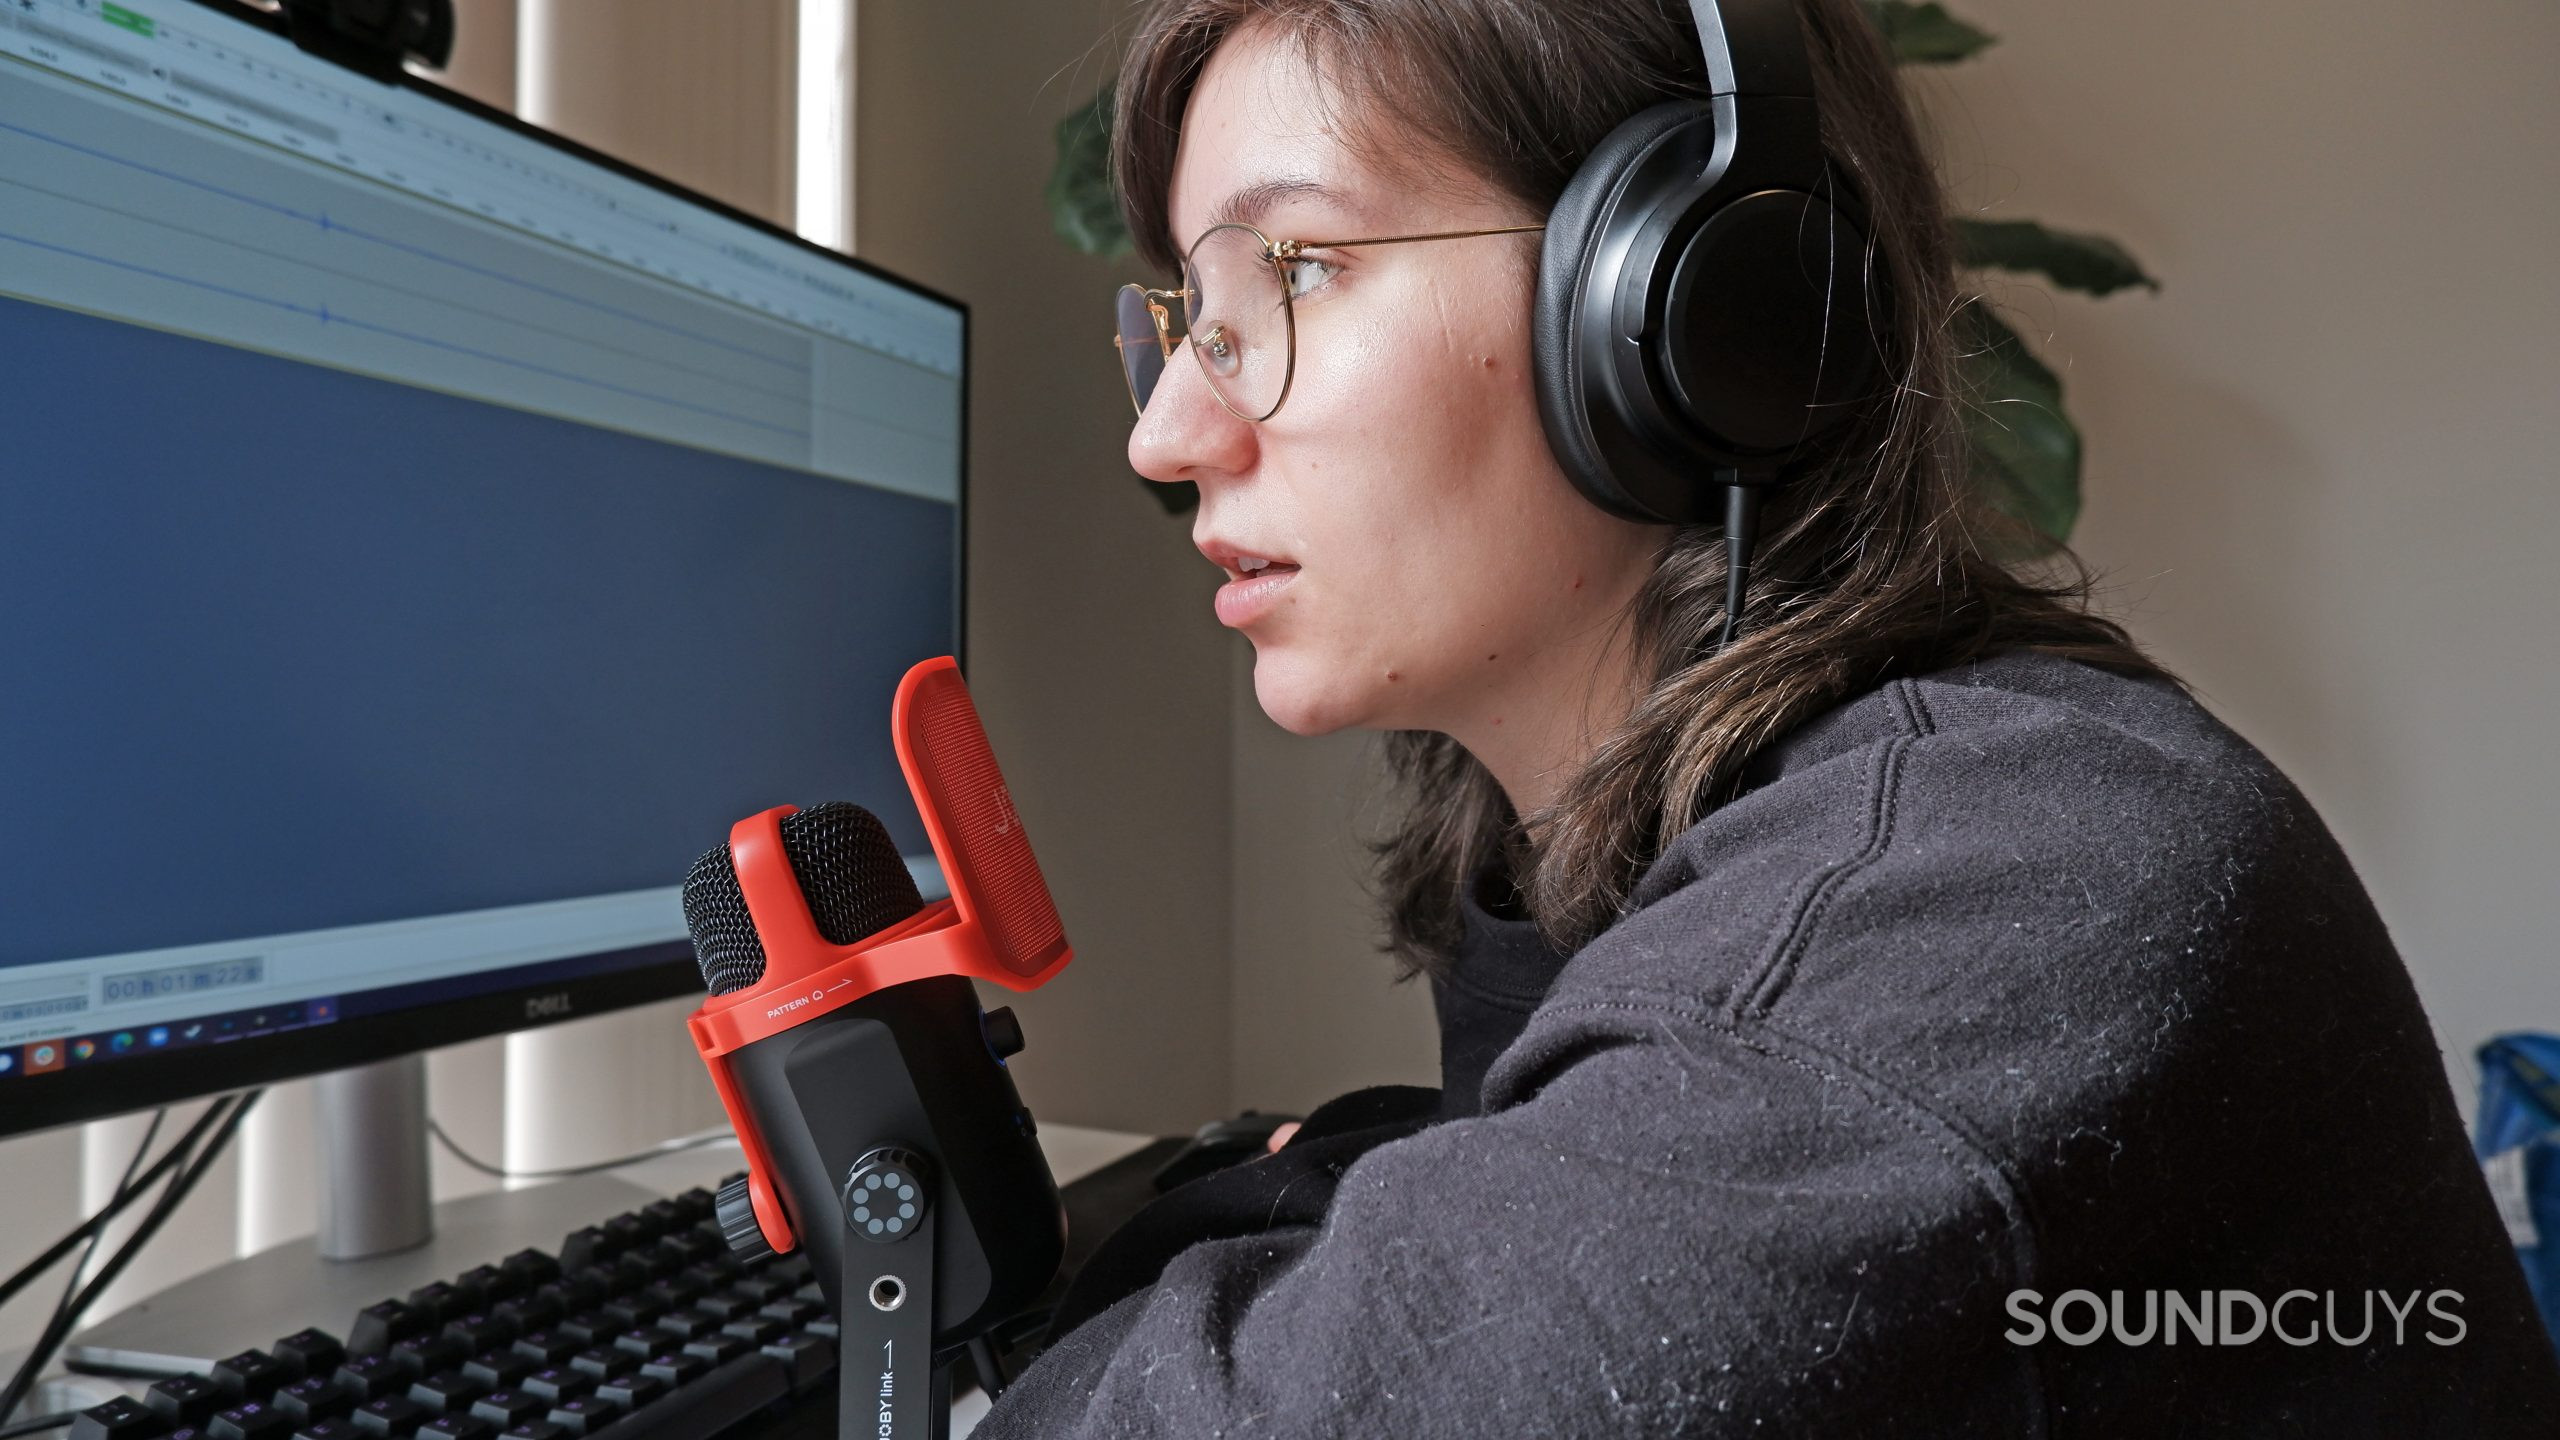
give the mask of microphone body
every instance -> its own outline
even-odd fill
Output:
[[[737,822],[726,846],[703,855],[684,884],[684,908],[711,995],[687,1023],[744,1150],[749,1174],[719,1196],[719,1220],[734,1250],[752,1254],[804,1249],[840,1329],[838,1372],[844,1431],[891,1440],[941,1436],[947,1428],[948,1374],[936,1358],[1028,1307],[1054,1278],[1064,1254],[1065,1209],[1005,1062],[1024,1042],[1009,1010],[983,1011],[973,979],[1024,991],[1046,982],[1073,956],[956,664],[945,656],[916,665],[900,684],[891,722],[899,758],[951,895],[927,906],[884,826],[859,806],[777,807]]]
[[[862,1276],[867,1256],[845,1252],[869,1246],[846,1217],[845,1184],[865,1154],[888,1145],[932,1157],[931,1211],[939,1217],[933,1244],[932,1326],[937,1350],[962,1343],[1029,1305],[1054,1277],[1064,1251],[1063,1205],[1013,1081],[989,1045],[975,989],[966,978],[946,976],[900,983],[730,1053],[729,1069],[743,1106],[754,1116],[772,1174],[832,1311],[869,1303],[867,1295],[842,1293],[846,1275]],[[899,1218],[892,1204],[879,1221]]]

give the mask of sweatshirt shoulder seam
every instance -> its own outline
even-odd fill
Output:
[[[1736,1023],[1765,1017],[1783,993],[1812,934],[1834,896],[1849,878],[1880,860],[1891,843],[1904,756],[1914,742],[1935,729],[1920,701],[1914,681],[1903,677],[1879,691],[1897,731],[1876,750],[1865,789],[1865,835],[1853,852],[1821,869],[1801,883],[1763,959],[1736,989],[1728,1006],[1729,1018]]]

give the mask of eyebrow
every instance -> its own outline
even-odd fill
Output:
[[[1311,178],[1286,177],[1260,181],[1233,192],[1213,210],[1211,225],[1238,223],[1258,224],[1269,209],[1283,200],[1308,199],[1333,205],[1349,213],[1358,214],[1358,208],[1343,192]]]

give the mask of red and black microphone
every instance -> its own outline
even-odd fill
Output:
[[[947,883],[950,897],[926,905],[885,827],[860,806],[779,807],[737,822],[727,845],[702,856],[684,882],[684,909],[711,996],[687,1022],[747,1156],[749,1177],[721,1194],[720,1221],[740,1252],[805,1250],[841,1328],[839,1374],[846,1424],[895,1440],[940,1433],[936,1356],[1025,1308],[1053,1279],[1064,1250],[1064,1207],[1004,1062],[1023,1042],[1009,1010],[981,1011],[973,979],[1025,991],[1045,982],[1073,956],[955,661],[945,656],[916,665],[901,681],[891,715],[896,752]]]

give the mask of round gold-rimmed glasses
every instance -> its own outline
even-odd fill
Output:
[[[1117,327],[1114,340],[1135,412],[1141,416],[1177,345],[1187,340],[1221,405],[1239,418],[1255,423],[1269,418],[1286,398],[1294,377],[1295,341],[1293,302],[1298,264],[1308,251],[1537,232],[1541,225],[1340,240],[1274,241],[1252,225],[1228,222],[1205,230],[1184,255],[1180,289],[1160,290],[1133,283],[1120,287],[1116,297]],[[1169,306],[1178,300],[1183,308],[1183,330],[1173,330]]]

